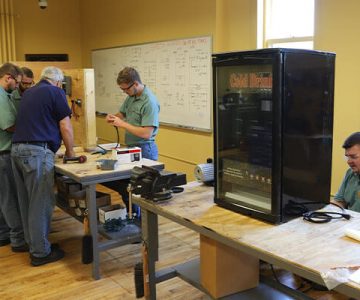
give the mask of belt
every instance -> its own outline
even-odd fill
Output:
[[[0,150],[0,155],[10,154],[11,151],[9,150],[2,150],[1,152]]]
[[[47,148],[48,144],[47,142],[42,142],[30,141],[26,142],[25,141],[21,142],[14,142],[14,144],[28,144],[38,146],[45,148]]]

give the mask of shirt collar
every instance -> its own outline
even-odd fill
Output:
[[[145,98],[145,93],[147,89],[146,85],[144,85],[144,88],[140,96],[138,96],[134,95],[134,99],[137,101],[138,100],[144,100]]]
[[[1,85],[0,87],[0,93],[6,95],[10,100],[11,94],[6,91]]]

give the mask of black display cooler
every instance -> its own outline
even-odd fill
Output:
[[[213,54],[214,106],[214,154],[215,176],[215,202],[220,206],[273,223],[285,222],[300,215],[306,210],[318,209],[329,203],[330,195],[332,146],[335,54],[317,51],[294,49],[263,49],[251,51]]]

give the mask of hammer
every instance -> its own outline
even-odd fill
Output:
[[[64,156],[63,159],[63,163],[66,164],[68,162],[74,162],[83,163],[87,161],[87,157],[85,155],[81,155],[81,156],[72,157],[68,157]]]

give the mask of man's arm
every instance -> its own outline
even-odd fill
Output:
[[[119,117],[113,115],[109,115],[108,122],[109,123],[117,127],[119,127],[123,128],[132,134],[141,138],[145,139],[149,139],[152,135],[154,128],[153,126],[144,126],[144,127],[132,125],[123,120]]]
[[[63,141],[66,149],[65,156],[70,157],[74,157],[75,155],[75,153],[73,149],[74,143],[73,130],[71,122],[69,117],[67,116],[59,122],[60,126],[60,130]]]
[[[343,200],[335,200],[331,199],[330,202],[330,203],[340,206],[345,209],[347,208],[347,203]]]
[[[14,131],[15,133],[15,125],[14,125],[6,129],[5,130],[5,131],[13,133]]]

